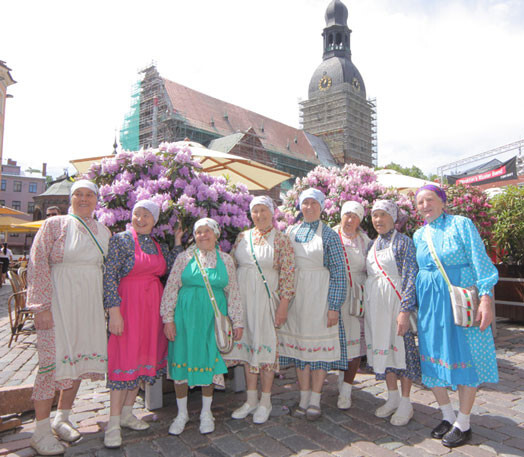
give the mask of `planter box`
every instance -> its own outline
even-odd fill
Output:
[[[524,266],[497,264],[496,266],[499,273],[499,281],[495,287],[495,296],[496,316],[509,318],[513,320],[524,321]]]

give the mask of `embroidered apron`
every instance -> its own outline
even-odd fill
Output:
[[[277,331],[279,343],[279,355],[289,357],[307,362],[323,361],[328,362],[338,361],[340,357],[339,325],[327,328],[328,300],[328,295],[330,274],[328,269],[324,267],[324,257],[322,235],[323,224],[320,223],[316,233],[311,241],[304,243],[299,243],[295,241],[297,227],[291,230],[290,237],[295,253],[296,272],[295,277],[295,297],[288,310],[288,318],[285,324]]]

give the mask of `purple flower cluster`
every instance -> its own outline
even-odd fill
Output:
[[[226,178],[211,176],[202,171],[200,164],[193,160],[189,148],[181,149],[174,144],[163,143],[157,151],[150,149],[133,152],[125,151],[92,166],[84,177],[97,183],[100,190],[100,199],[96,214],[98,220],[115,232],[122,231],[129,227],[132,208],[136,202],[145,199],[150,199],[161,207],[160,219],[151,233],[160,241],[164,241],[173,247],[175,227],[180,223],[187,230],[186,241],[190,236],[194,222],[201,217],[212,217],[220,224],[222,231],[220,246],[226,253],[230,250],[237,234],[251,225],[248,215],[250,202],[252,198],[243,184],[232,185]]]
[[[297,178],[294,187],[286,194],[283,210],[276,215],[278,228],[282,229],[294,222],[299,213],[298,202],[298,197],[303,190],[312,187],[319,189],[326,195],[325,208],[322,214],[322,218],[328,225],[332,227],[340,223],[340,209],[344,202],[352,200],[361,203],[365,209],[365,217],[361,227],[373,238],[376,234],[371,224],[370,211],[376,199],[388,199],[396,202],[401,211],[401,217],[397,228],[411,234],[418,228],[419,224],[412,199],[408,196],[401,194],[393,189],[387,189],[379,183],[373,169],[368,167],[352,164],[348,164],[341,168],[333,167],[329,168],[318,166],[303,178]]]

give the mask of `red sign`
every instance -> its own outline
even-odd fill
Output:
[[[503,176],[506,172],[506,167],[505,165],[500,168],[476,175],[463,178],[457,180],[458,183],[467,184],[471,184],[481,182],[490,179]]]

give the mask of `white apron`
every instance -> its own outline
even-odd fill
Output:
[[[266,288],[251,253],[250,238],[252,231],[248,231],[239,243],[234,255],[238,266],[237,271],[237,276],[245,318],[245,324],[242,339],[235,343],[233,350],[228,354],[222,356],[226,360],[240,360],[246,362],[251,366],[259,368],[263,364],[274,364],[276,360],[277,341],[273,318],[275,311],[273,301],[269,299]],[[275,229],[273,229],[266,240],[265,244],[260,246],[253,244],[256,257],[266,279],[271,294],[278,290],[279,273],[273,269]]]
[[[365,335],[367,347],[367,361],[376,373],[385,373],[386,368],[406,369],[404,340],[402,336],[397,336],[397,318],[400,311],[400,301],[394,289],[380,270],[375,261],[374,254],[375,243],[367,255],[367,271],[368,277],[365,283]],[[397,232],[395,230],[390,245],[387,249],[376,251],[377,258],[399,292],[402,285],[401,276],[399,276],[392,246]]]
[[[363,318],[358,318],[349,314],[349,305],[352,289],[360,288],[360,285],[364,285],[367,277],[366,270],[366,259],[364,242],[359,234],[358,237],[359,248],[350,247],[344,244],[344,248],[346,252],[351,270],[352,288],[350,286],[349,274],[347,274],[347,291],[346,300],[341,308],[341,313],[342,319],[346,333],[347,348],[348,360],[356,358],[365,355],[366,351],[361,345],[363,337],[362,333],[363,329]],[[347,264],[345,266],[347,273]]]
[[[328,300],[328,295],[330,274],[328,269],[324,267],[324,258],[322,238],[323,223],[319,223],[317,231],[312,240],[306,243],[299,243],[295,241],[297,227],[292,229],[289,236],[295,252],[295,287],[296,293],[293,301],[288,310],[288,317],[286,323],[277,331],[280,351],[280,355],[308,362],[322,361],[333,362],[340,360],[340,343],[338,333],[339,325],[327,328]]]
[[[105,373],[107,364],[107,341],[106,326],[103,302],[103,260],[102,255],[89,234],[80,232],[80,223],[71,217],[68,223],[65,244],[63,262],[52,266],[51,275],[53,286],[52,311],[55,328],[56,356],[56,380],[77,379],[84,373]],[[110,235],[103,225],[98,223],[97,240],[106,254]]]

